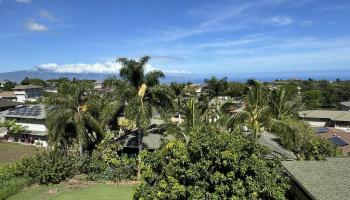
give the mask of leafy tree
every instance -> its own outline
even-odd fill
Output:
[[[16,82],[13,82],[9,81],[5,83],[3,88],[1,88],[5,91],[11,91],[13,87],[14,88],[16,86]]]
[[[229,133],[221,132],[211,128],[202,128],[191,133],[191,139],[187,144],[180,140],[175,140],[168,143],[159,151],[145,155],[142,182],[136,189],[134,195],[134,199],[285,199],[284,195],[288,185],[283,175],[281,166],[279,161],[274,159],[270,160],[265,157],[271,153],[270,151],[251,140],[248,140],[239,135],[234,135]]]
[[[25,79],[21,81],[21,85],[36,85],[46,87],[47,85],[47,84],[44,80],[36,78],[30,78],[26,77]]]
[[[88,109],[89,105],[87,102],[88,95],[92,88],[91,84],[84,81],[75,81],[73,82],[68,82],[62,83],[58,89],[58,93],[53,95],[46,100],[49,106],[49,110],[46,122],[49,132],[49,139],[58,147],[65,149],[71,144],[75,142],[79,142],[79,150],[81,157],[85,149],[90,151],[102,140],[104,133],[99,122]]]
[[[322,93],[320,90],[309,90],[302,93],[302,100],[305,105],[306,108],[309,109],[317,109],[321,107],[322,105],[323,98]]]
[[[232,96],[230,97],[240,98],[244,96],[248,90],[247,86],[245,84],[237,82],[229,82],[227,88],[225,92],[225,95]]]

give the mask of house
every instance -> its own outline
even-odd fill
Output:
[[[336,158],[328,158],[323,161],[282,161],[282,164],[285,169],[287,174],[291,177],[291,187],[289,193],[289,199],[305,200],[309,199],[326,200],[346,200],[350,199],[350,157],[338,157]]]
[[[53,86],[48,86],[44,88],[43,87],[43,91],[50,93],[57,93],[58,91],[57,92],[57,87]]]
[[[11,101],[17,101],[17,98],[13,91],[2,91],[4,92],[0,92],[0,99]]]
[[[343,130],[347,132],[350,132],[350,111],[343,111],[323,110],[308,110],[304,111],[300,111],[299,114],[299,118],[302,119],[310,124],[311,126],[316,127],[335,127],[335,128]]]
[[[32,85],[17,85],[11,90],[13,90],[18,102],[32,101],[36,101],[41,97],[43,96],[43,88],[42,86]]]
[[[21,142],[34,143],[43,141],[47,141],[47,129],[44,122],[46,117],[46,113],[44,105],[40,104],[38,105],[23,105],[0,112],[0,122],[3,122],[7,120],[15,120],[17,124],[21,124],[27,130],[18,138]],[[15,138],[10,138],[8,139],[12,140]]]
[[[0,112],[3,111],[13,108],[14,108],[19,105],[20,105],[20,103],[12,101],[4,100],[5,99],[0,99]]]
[[[325,139],[332,143],[342,150],[343,155],[350,155],[350,135],[349,133],[344,131],[344,130],[333,128],[328,127],[328,128],[323,127],[321,128],[317,128],[315,131],[318,137],[324,138]]]
[[[350,111],[350,101],[345,101],[347,102],[340,102],[340,104],[342,108],[343,111]]]

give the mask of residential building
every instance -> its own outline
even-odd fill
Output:
[[[5,99],[0,99],[0,112],[3,111],[13,108],[14,108],[19,105],[20,105],[20,103],[12,101],[4,100]]]
[[[6,120],[15,120],[17,124],[22,125],[27,130],[18,138],[22,142],[29,142],[35,143],[38,141],[47,141],[47,128],[44,121],[46,117],[46,113],[44,105],[41,104],[37,105],[24,105],[13,108],[0,112],[0,121],[3,122]]]
[[[286,170],[287,174],[291,177],[291,187],[289,191],[289,199],[304,200],[310,199],[325,200],[346,200],[350,199],[350,157],[339,157],[337,158],[328,158],[324,161],[282,161],[282,164]]]
[[[308,110],[304,111],[300,111],[299,114],[299,118],[304,120],[314,127],[335,127],[335,128],[343,130],[347,132],[350,132],[350,111],[343,111],[323,110]]]
[[[342,108],[343,111],[350,111],[350,101],[345,101],[347,102],[340,102],[340,104]]]
[[[13,90],[15,95],[16,95],[18,103],[19,102],[32,101],[36,101],[41,97],[43,96],[43,88],[42,86],[32,85],[18,85],[13,88]]]
[[[321,128],[317,128],[315,131],[318,137],[321,137],[328,140],[328,141],[332,143],[342,150],[343,155],[349,155],[350,153],[350,135],[349,133],[344,131],[344,130],[333,128],[328,127],[328,128],[323,127]]]
[[[14,93],[13,91],[2,91],[4,92],[0,92],[0,99],[11,101],[17,101],[17,97]]]

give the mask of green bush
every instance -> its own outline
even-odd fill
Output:
[[[5,199],[11,195],[16,193],[26,186],[30,185],[30,179],[22,177],[18,177],[16,171],[16,165],[0,165],[0,200]]]
[[[95,151],[94,150],[91,156],[87,155],[83,156],[80,160],[78,166],[80,172],[86,174],[89,180],[96,180],[100,179],[105,180],[111,180],[115,181],[126,180],[134,179],[136,175],[136,159],[133,157],[121,156],[117,153],[120,149],[120,145],[114,142],[102,142]]]
[[[23,159],[19,164],[18,168],[19,168],[18,172],[20,176],[26,177],[30,179],[34,182],[41,184],[58,183],[72,177],[76,171],[76,157],[72,155],[66,153],[62,153],[57,151],[46,151],[35,154],[33,157]]]
[[[279,160],[265,158],[271,153],[268,149],[259,145],[254,141],[243,138],[242,136],[218,131],[209,128],[205,128],[190,134],[191,138],[187,145],[184,141],[175,140],[168,143],[159,151],[145,155],[143,159],[142,176],[143,181],[136,189],[134,195],[134,199],[285,199],[285,191],[288,187],[287,181],[282,172],[282,168]]]

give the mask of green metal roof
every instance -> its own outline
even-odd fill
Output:
[[[294,180],[309,194],[315,199],[320,200],[346,200],[350,199],[350,157],[340,157],[338,158],[329,158],[324,161],[283,161],[282,163],[285,168]]]

